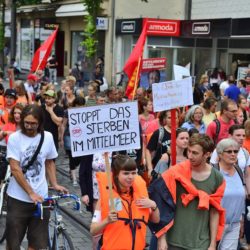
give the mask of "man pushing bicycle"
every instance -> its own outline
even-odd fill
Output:
[[[9,161],[12,175],[7,191],[8,197],[6,231],[7,249],[13,250],[20,249],[22,241],[27,232],[28,250],[37,249],[46,249],[48,242],[48,234],[49,210],[44,211],[43,220],[34,216],[37,202],[43,202],[44,198],[48,196],[48,186],[46,178],[47,173],[50,183],[54,189],[60,192],[68,192],[66,188],[57,184],[54,159],[58,156],[53,140],[52,134],[43,130],[43,114],[41,108],[35,105],[27,105],[24,109],[21,115],[21,129],[10,136],[7,147],[7,157]]]

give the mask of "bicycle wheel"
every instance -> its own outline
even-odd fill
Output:
[[[54,250],[74,250],[74,247],[71,239],[67,232],[63,229],[59,231],[57,235],[57,239],[54,238],[53,247]]]
[[[5,230],[6,226],[7,209],[7,192],[6,194],[7,189],[7,185],[3,184],[5,185],[2,186],[3,192],[1,192],[2,196],[1,205],[0,203],[1,208],[0,219],[0,243],[1,243],[5,240],[6,232]]]

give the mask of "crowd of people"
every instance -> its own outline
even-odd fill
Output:
[[[59,191],[67,192],[66,188],[58,184],[55,175],[55,162],[60,147],[64,149],[69,159],[68,169],[73,186],[81,188],[81,201],[93,215],[90,230],[93,236],[93,249],[128,249],[141,250],[146,247],[147,224],[152,233],[149,249],[154,250],[209,249],[232,250],[240,248],[250,250],[250,223],[247,219],[250,194],[250,109],[248,97],[250,81],[249,75],[237,85],[232,75],[223,81],[224,74],[216,74],[221,83],[215,81],[216,75],[212,80],[206,75],[202,75],[200,82],[194,86],[194,105],[189,107],[181,107],[177,109],[176,122],[176,164],[172,165],[171,142],[171,134],[173,130],[171,120],[171,112],[167,110],[155,114],[153,108],[152,89],[137,88],[135,95],[138,105],[138,115],[141,139],[140,149],[112,152],[108,156],[112,171],[112,189],[114,206],[110,205],[105,157],[102,153],[78,157],[73,157],[71,152],[68,109],[72,107],[80,107],[127,101],[122,87],[112,86],[102,92],[103,80],[103,60],[96,63],[93,78],[88,84],[87,91],[72,73],[61,82],[59,92],[54,84],[47,81],[42,70],[38,70],[35,74],[29,74],[26,82],[16,81],[12,89],[4,89],[0,83],[0,151],[7,152],[7,160],[2,157],[0,175],[3,179],[9,161],[12,175],[8,191],[7,242],[9,249],[16,249],[21,243],[26,232],[29,243],[29,249],[46,249],[47,230],[49,215],[45,213],[43,222],[33,217],[34,203],[41,202],[48,192],[48,185]],[[79,181],[76,172],[79,165]]]

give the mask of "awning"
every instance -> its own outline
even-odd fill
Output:
[[[56,17],[62,17],[79,16],[83,16],[88,14],[87,10],[86,12],[86,7],[81,3],[77,3],[79,4],[69,4],[60,6],[56,11]]]

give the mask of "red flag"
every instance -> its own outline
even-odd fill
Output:
[[[139,79],[139,75],[141,68],[143,50],[146,38],[147,23],[145,23],[141,34],[137,42],[128,59],[123,69],[123,70],[127,75],[129,79],[129,82],[126,91],[126,96],[130,99],[133,95],[134,90],[137,86]]]
[[[37,50],[34,55],[32,62],[32,64],[31,71],[33,72],[38,70],[41,69],[43,70],[45,68],[47,61],[48,58],[51,52],[53,44],[55,40],[57,34],[58,28],[56,28],[56,29],[44,42]]]

